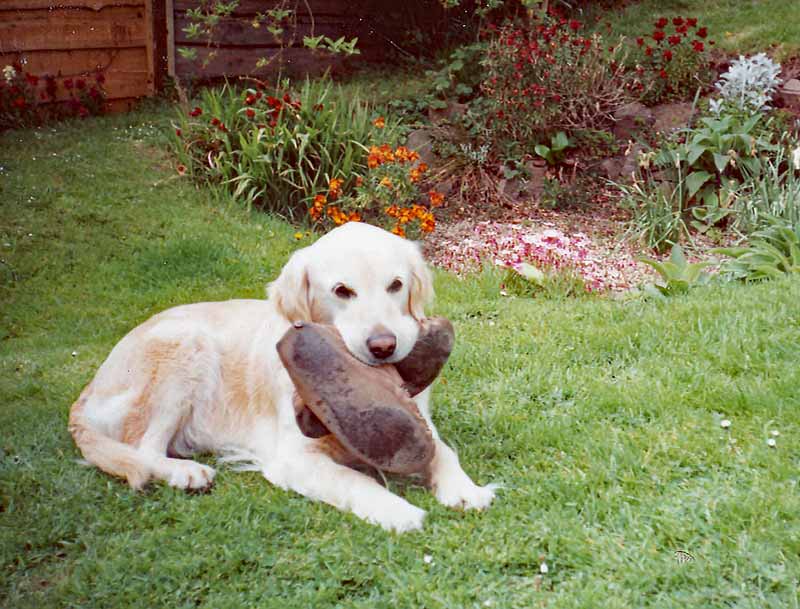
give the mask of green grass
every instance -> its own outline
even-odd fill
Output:
[[[709,27],[709,40],[715,40],[718,49],[731,53],[750,53],[767,52],[779,61],[800,54],[800,22],[797,3],[785,0],[644,0],[631,3],[624,9],[613,14],[612,28],[615,33],[635,36],[651,32],[656,19],[661,16],[671,18],[677,16],[697,17],[700,24]]]
[[[444,437],[458,449],[465,468],[479,483],[501,482],[506,486],[487,513],[459,513],[439,506],[426,490],[397,478],[390,483],[396,491],[430,512],[423,532],[400,536],[386,533],[347,514],[272,487],[258,475],[221,469],[210,495],[188,495],[160,485],[138,494],[94,469],[82,467],[66,427],[68,407],[119,338],[136,323],[171,305],[200,300],[258,296],[297,244],[292,227],[217,199],[173,175],[157,147],[164,143],[156,128],[171,114],[159,110],[4,135],[0,139],[0,486],[0,607],[272,607],[427,608],[464,607],[797,607],[800,566],[800,498],[797,487],[800,455],[799,281],[703,289],[661,304],[632,301],[501,298],[492,273],[464,282],[439,273],[436,312],[454,320],[458,345],[435,393],[435,418]],[[690,551],[695,561],[676,564],[674,551]],[[772,429],[781,431],[774,450],[765,443]],[[540,555],[544,556],[550,571],[539,581]],[[733,421],[730,433],[719,428],[722,417]]]

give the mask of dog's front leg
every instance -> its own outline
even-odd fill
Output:
[[[477,486],[463,470],[456,452],[442,441],[431,419],[429,402],[430,396],[430,387],[414,398],[419,410],[427,422],[433,435],[436,447],[434,457],[430,465],[429,476],[431,487],[437,500],[444,505],[451,507],[469,509],[483,509],[489,506],[494,498],[497,485],[490,484],[485,486]]]
[[[304,437],[295,424],[293,406],[290,400],[282,409],[278,424],[280,430],[276,453],[264,464],[263,473],[270,482],[284,489],[290,489],[309,498],[322,501],[342,510],[349,511],[368,522],[379,525],[387,530],[402,532],[421,529],[426,512],[390,491],[368,476],[334,461],[325,451],[324,442]]]

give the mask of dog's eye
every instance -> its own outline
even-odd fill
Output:
[[[355,297],[355,293],[353,290],[342,284],[337,284],[333,290],[337,297],[344,299],[349,299]]]
[[[403,285],[402,281],[400,279],[396,279],[388,286],[387,291],[393,293],[398,292],[402,289]]]

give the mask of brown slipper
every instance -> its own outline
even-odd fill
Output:
[[[371,367],[358,360],[350,354],[338,333],[330,327],[318,324],[297,322],[277,344],[278,353],[295,386],[300,398],[316,417],[321,425],[332,433],[348,451],[363,461],[381,470],[401,474],[408,474],[425,470],[434,456],[434,443],[430,430],[406,391],[402,388],[403,380],[393,366]]]

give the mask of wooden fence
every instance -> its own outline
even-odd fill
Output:
[[[52,75],[61,81],[89,76],[99,71],[105,75],[104,87],[113,108],[126,109],[135,99],[157,93],[167,76],[206,80],[273,72],[280,65],[274,60],[264,68],[256,69],[258,58],[274,58],[281,45],[264,27],[258,28],[252,26],[255,16],[283,3],[273,0],[242,0],[234,13],[220,21],[210,45],[205,40],[189,39],[184,30],[190,24],[186,10],[198,7],[200,0],[0,0],[0,67],[19,61],[25,71],[41,76]],[[400,52],[405,33],[413,27],[426,28],[444,15],[438,0],[419,0],[404,3],[393,0],[310,0],[288,3],[296,11],[295,32],[285,35],[295,43],[282,51],[282,70],[297,73],[313,72],[342,64],[343,58],[303,48],[304,35],[326,35],[333,39],[358,37],[361,54],[348,61],[353,64],[385,58],[390,50]],[[187,60],[176,50],[181,47],[195,50],[197,60]],[[60,96],[65,96],[64,87],[59,86]]]
[[[25,71],[38,75],[51,75],[62,81],[89,76],[99,71],[105,75],[104,87],[112,107],[124,109],[137,98],[153,94],[157,87],[156,37],[153,26],[159,22],[154,18],[153,9],[159,2],[150,0],[0,0],[0,66],[19,61]],[[66,96],[65,88],[59,85],[60,97]]]

